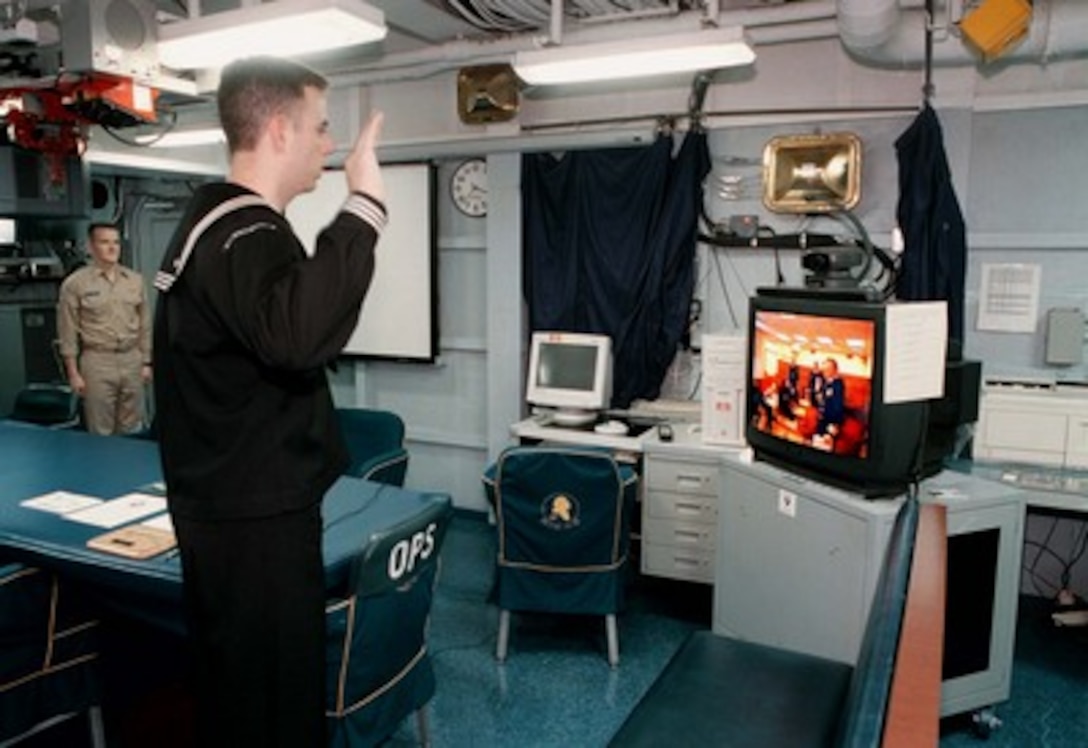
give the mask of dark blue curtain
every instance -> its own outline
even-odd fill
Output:
[[[528,304],[531,330],[557,330],[608,334],[612,337],[614,352],[613,407],[626,408],[634,398],[655,398],[686,327],[694,285],[694,258],[696,229],[702,198],[702,184],[711,166],[705,132],[688,133],[676,150],[671,136],[663,136],[648,147],[567,153],[559,158],[549,154],[528,154],[523,157],[524,294]]]
[[[896,141],[900,192],[896,218],[904,235],[905,245],[896,291],[900,300],[948,300],[949,339],[962,342],[964,331],[964,304],[967,249],[965,223],[954,189],[944,147],[942,130],[936,114],[927,103],[913,123]]]

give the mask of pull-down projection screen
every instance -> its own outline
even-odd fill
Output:
[[[430,164],[382,165],[389,221],[377,245],[375,272],[357,327],[342,353],[346,356],[428,362],[434,361],[437,351],[437,294],[434,189],[434,170]],[[299,196],[289,204],[286,215],[307,250],[312,253],[317,235],[332,219],[348,194],[342,170],[328,170],[322,175],[314,191]]]

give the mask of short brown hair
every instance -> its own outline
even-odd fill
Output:
[[[120,233],[120,229],[115,224],[107,222],[91,222],[88,227],[87,232],[87,238],[92,241],[96,230],[101,229],[113,230]]]
[[[227,139],[228,148],[231,153],[255,147],[262,128],[271,117],[285,112],[305,97],[305,87],[312,87],[322,91],[327,90],[328,82],[321,74],[298,62],[270,56],[256,56],[235,61],[223,68],[217,95],[220,122]]]

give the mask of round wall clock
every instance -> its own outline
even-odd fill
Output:
[[[481,158],[471,158],[458,165],[452,176],[450,184],[451,197],[456,207],[463,213],[471,217],[481,217],[487,214],[488,191],[486,161]]]

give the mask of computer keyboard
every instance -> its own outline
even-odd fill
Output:
[[[1034,470],[1010,470],[1002,472],[1001,479],[1006,482],[1014,484],[1021,488],[1079,495],[1088,495],[1088,475],[1072,475],[1056,471]]]

